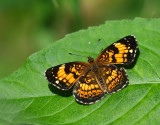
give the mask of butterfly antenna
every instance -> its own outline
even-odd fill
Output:
[[[86,57],[88,58],[89,57],[81,55],[69,53],[68,54],[77,56]]]
[[[98,43],[99,43],[101,39],[100,38],[97,42],[97,43],[91,54],[91,58],[95,50],[98,45]]]

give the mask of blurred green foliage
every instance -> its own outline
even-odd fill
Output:
[[[13,0],[15,1],[7,0],[0,0],[0,77],[3,77],[14,71],[18,68],[23,64],[27,57],[36,51],[40,50],[46,47],[55,41],[62,38],[67,34],[77,31],[81,29],[85,29],[91,26],[102,24],[107,20],[132,19],[136,17],[144,17],[146,18],[159,17],[160,13],[160,7],[159,9],[160,1],[158,0],[151,0],[153,1],[145,0],[116,0],[112,1],[108,0]]]

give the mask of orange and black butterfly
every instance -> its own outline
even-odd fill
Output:
[[[88,59],[88,63],[84,62],[76,61],[78,62],[71,62],[52,67],[46,70],[45,75],[50,84],[51,84],[62,90],[68,90],[75,84],[74,88],[73,89],[73,94],[75,98],[75,100],[83,104],[92,104],[102,99],[105,95],[105,93],[111,94],[116,92],[122,89],[128,84],[128,80],[127,75],[125,69],[121,67],[121,68],[116,67],[114,64],[131,64],[134,60],[137,48],[138,48],[137,42],[135,37],[131,35],[130,35],[123,38],[112,44],[102,51],[99,55],[96,60],[89,56]]]

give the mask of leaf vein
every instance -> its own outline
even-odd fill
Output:
[[[153,107],[151,107],[153,108],[149,111],[138,120],[133,123],[134,124],[138,123],[138,122],[144,118],[146,116],[158,106],[159,106],[160,103],[158,103]]]
[[[150,91],[152,87],[152,85],[148,90],[138,102],[134,105],[127,111],[123,114],[117,118],[105,124],[108,124],[106,125],[111,124],[119,119],[130,111],[136,106],[147,96]]]

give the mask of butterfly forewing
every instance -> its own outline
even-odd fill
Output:
[[[94,103],[98,101],[105,96],[105,94],[101,89],[96,80],[95,75],[92,71],[89,71],[86,73],[81,77],[79,79],[76,83],[73,90],[73,94],[75,97],[76,101],[77,101],[84,104],[90,104]]]
[[[99,63],[108,64],[128,64],[132,63],[135,57],[135,55],[137,48],[138,47],[137,42],[134,36],[130,35],[128,36],[127,36],[123,38],[112,44],[101,52],[97,58],[95,62]]]
[[[46,70],[45,75],[48,81],[52,84],[58,88],[63,90],[67,90],[71,88],[74,84],[84,71],[85,69],[89,64],[84,62],[69,62],[71,63],[67,63],[63,64],[50,68]]]

